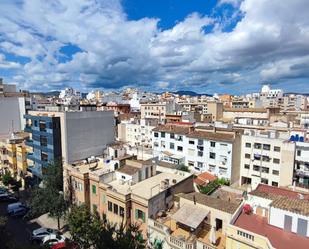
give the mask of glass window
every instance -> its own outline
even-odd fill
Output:
[[[159,136],[158,132],[154,132],[154,137],[159,137]]]
[[[268,144],[263,144],[263,150],[270,150],[271,146]]]
[[[274,146],[274,151],[279,152],[280,152],[280,147],[276,146]]]
[[[174,133],[170,133],[170,138],[173,139],[175,138],[175,134]]]
[[[175,148],[175,144],[174,143],[170,143],[170,149],[174,149]]]
[[[269,168],[265,167],[262,167],[262,172],[265,173],[269,173]]]
[[[246,153],[245,156],[245,158],[250,159],[251,157],[251,155]]]
[[[215,147],[216,143],[212,141],[211,140],[210,145],[211,147]]]
[[[141,219],[144,223],[145,221],[145,213],[142,211],[138,209],[135,209],[135,219]]]
[[[193,140],[189,140],[189,144],[194,145],[195,143],[195,141]]]
[[[280,159],[274,158],[273,161],[273,163],[278,164],[280,163]]]
[[[301,150],[297,150],[297,156],[301,156]]]
[[[260,169],[260,167],[256,165],[253,165],[253,170],[255,171],[259,171]]]
[[[250,169],[250,165],[249,164],[245,164],[244,167],[246,169]]]
[[[203,156],[203,151],[198,151],[198,156],[201,157]]]
[[[165,132],[161,132],[161,137],[164,138],[165,138]]]
[[[120,213],[119,213],[121,217],[124,217],[124,208],[123,207],[119,207]]]
[[[248,148],[251,148],[251,143],[247,143],[244,145]]]
[[[255,143],[254,146],[255,149],[261,149],[262,147],[261,143]]]
[[[212,152],[209,153],[209,158],[214,159],[216,158],[216,154]]]
[[[278,182],[276,182],[272,181],[272,186],[274,186],[278,187]]]
[[[274,175],[279,175],[279,171],[277,170],[273,170],[272,173]]]
[[[113,206],[112,202],[108,201],[108,211],[112,212]]]
[[[117,214],[118,216],[118,205],[116,204],[114,204],[114,214]]]
[[[261,178],[261,183],[266,184],[268,184],[268,179],[264,178]]]
[[[177,151],[183,151],[183,147],[181,146],[177,146]]]

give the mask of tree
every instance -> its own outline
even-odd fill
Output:
[[[138,226],[133,225],[126,228],[123,224],[118,229],[116,224],[112,224],[106,220],[104,215],[102,220],[97,213],[92,214],[87,206],[84,205],[76,207],[72,207],[70,214],[68,216],[68,224],[69,228],[73,241],[77,243],[81,249],[95,248],[94,249],[144,249],[145,247],[145,240],[143,240],[142,235],[140,231]]]
[[[61,162],[56,161],[53,163],[51,163],[45,168],[42,182],[43,188],[37,187],[32,190],[31,195],[29,206],[30,206],[30,216],[37,216],[41,215],[45,213],[49,213],[49,216],[57,219],[58,224],[58,228],[60,231],[60,219],[65,216],[66,212],[68,208],[69,204],[64,196],[62,191],[63,187],[63,181],[62,166]]]
[[[13,181],[14,180],[9,171],[6,171],[4,175],[3,175],[1,179],[2,183],[6,186],[9,186]]]
[[[181,171],[188,172],[190,172],[189,168],[183,164],[181,164],[177,166],[177,169]]]

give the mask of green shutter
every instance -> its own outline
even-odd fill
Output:
[[[145,214],[146,213],[142,212],[142,219],[144,223],[145,221]]]
[[[106,202],[106,197],[104,193],[102,196],[102,201],[104,205]]]
[[[138,217],[138,209],[135,209],[135,218],[137,221]]]
[[[94,185],[92,185],[92,193],[95,194],[96,194],[96,186]]]

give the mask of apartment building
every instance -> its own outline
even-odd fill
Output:
[[[158,119],[132,119],[128,120],[124,120],[117,126],[118,130],[118,138],[119,140],[127,143],[132,146],[143,146],[151,148],[152,146],[152,135],[151,131],[158,125]]]
[[[308,248],[309,242],[309,216],[308,212],[309,206],[309,195],[286,189],[260,184],[255,190],[249,193],[246,201],[233,218],[227,229],[226,249],[261,248],[278,248],[283,249],[298,248],[303,249]]]
[[[273,186],[289,186],[293,184],[294,155],[295,151],[295,143],[289,141],[288,139],[280,137],[276,131],[265,131],[251,130],[246,132],[242,137],[241,150],[240,181],[240,185],[250,184],[254,190],[260,182],[266,184]]]
[[[145,103],[141,104],[141,109],[140,107],[141,115],[141,119],[152,118],[158,119],[162,122],[165,118],[166,114],[173,114],[175,109],[175,103],[171,102],[166,102],[164,103]]]
[[[106,146],[114,141],[114,119],[112,111],[76,111],[50,112],[30,111],[25,117],[27,124],[24,131],[31,133],[31,139],[25,143],[32,148],[33,153],[28,155],[28,159],[33,161],[33,166],[30,168],[34,175],[40,178],[42,177],[42,168],[47,166],[49,162],[56,160],[61,160],[65,163],[69,163],[87,158],[93,156],[102,155]]]
[[[184,164],[190,167],[190,169],[200,172],[207,171],[221,178],[225,178],[233,182],[238,181],[239,177],[240,147],[241,136],[240,131],[235,131],[230,129],[197,127],[194,128],[191,123],[185,124],[181,123],[179,124],[172,124],[160,125],[153,130],[153,141],[154,155],[159,157],[162,161],[170,162],[176,164]]]
[[[156,168],[155,161],[151,160],[144,161],[136,160],[126,160],[124,165],[114,171],[104,164],[104,159],[102,163],[96,161],[86,164],[78,163],[65,166],[65,177],[66,181],[72,183],[65,187],[69,190],[69,186],[73,186],[74,198],[71,198],[78,204],[85,203],[90,206],[92,211],[98,211],[101,216],[104,214],[109,221],[119,225],[122,224],[138,223],[146,238],[148,218],[168,206],[172,205],[173,195],[182,192],[186,193],[193,191],[193,178],[191,174],[184,172],[178,174],[170,173],[161,173],[156,175]]]
[[[194,248],[199,249],[206,249],[225,248],[226,234],[227,227],[240,206],[240,200],[233,201],[193,192],[194,193],[181,194],[178,201],[175,201],[175,205],[171,208],[160,212],[150,218],[148,222],[148,231],[150,244],[155,245],[160,245],[164,249]]]

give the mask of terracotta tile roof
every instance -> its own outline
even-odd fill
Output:
[[[190,131],[190,127],[186,126],[174,125],[160,125],[153,129],[153,131],[164,132],[173,133],[183,135],[187,135]]]
[[[202,186],[206,186],[208,183],[217,179],[217,177],[207,172],[204,172],[197,176],[198,177],[194,179],[194,181],[195,183]]]
[[[305,200],[309,200],[309,194],[307,194],[283,188],[280,188],[263,184],[259,184],[257,188],[249,193],[251,195],[253,195],[261,197],[272,200],[275,200],[278,196],[282,196],[287,197],[291,199],[299,199],[301,193]]]
[[[309,201],[304,199],[293,199],[286,197],[277,197],[271,204],[271,206],[276,208],[286,210],[295,213],[300,214],[305,216],[309,216]]]
[[[232,214],[237,210],[241,202],[240,200],[238,203],[234,202],[230,202],[230,201],[212,197],[201,193],[193,192],[194,193],[183,194],[179,197],[193,201],[194,201],[194,197],[196,202],[209,207],[220,210],[221,211]]]
[[[220,133],[216,132],[198,131],[193,131],[192,133],[188,134],[188,137],[195,138],[199,138],[213,140],[217,141],[232,142],[234,141],[234,134]]]
[[[243,213],[242,212],[235,222],[234,225],[238,227],[246,230],[253,233],[258,234],[267,238],[268,238],[274,248],[283,249],[289,249],[293,248],[302,249],[307,249],[309,244],[309,238],[301,236],[291,232],[286,231],[277,227],[271,225],[267,223],[267,218],[253,214],[248,215]]]

